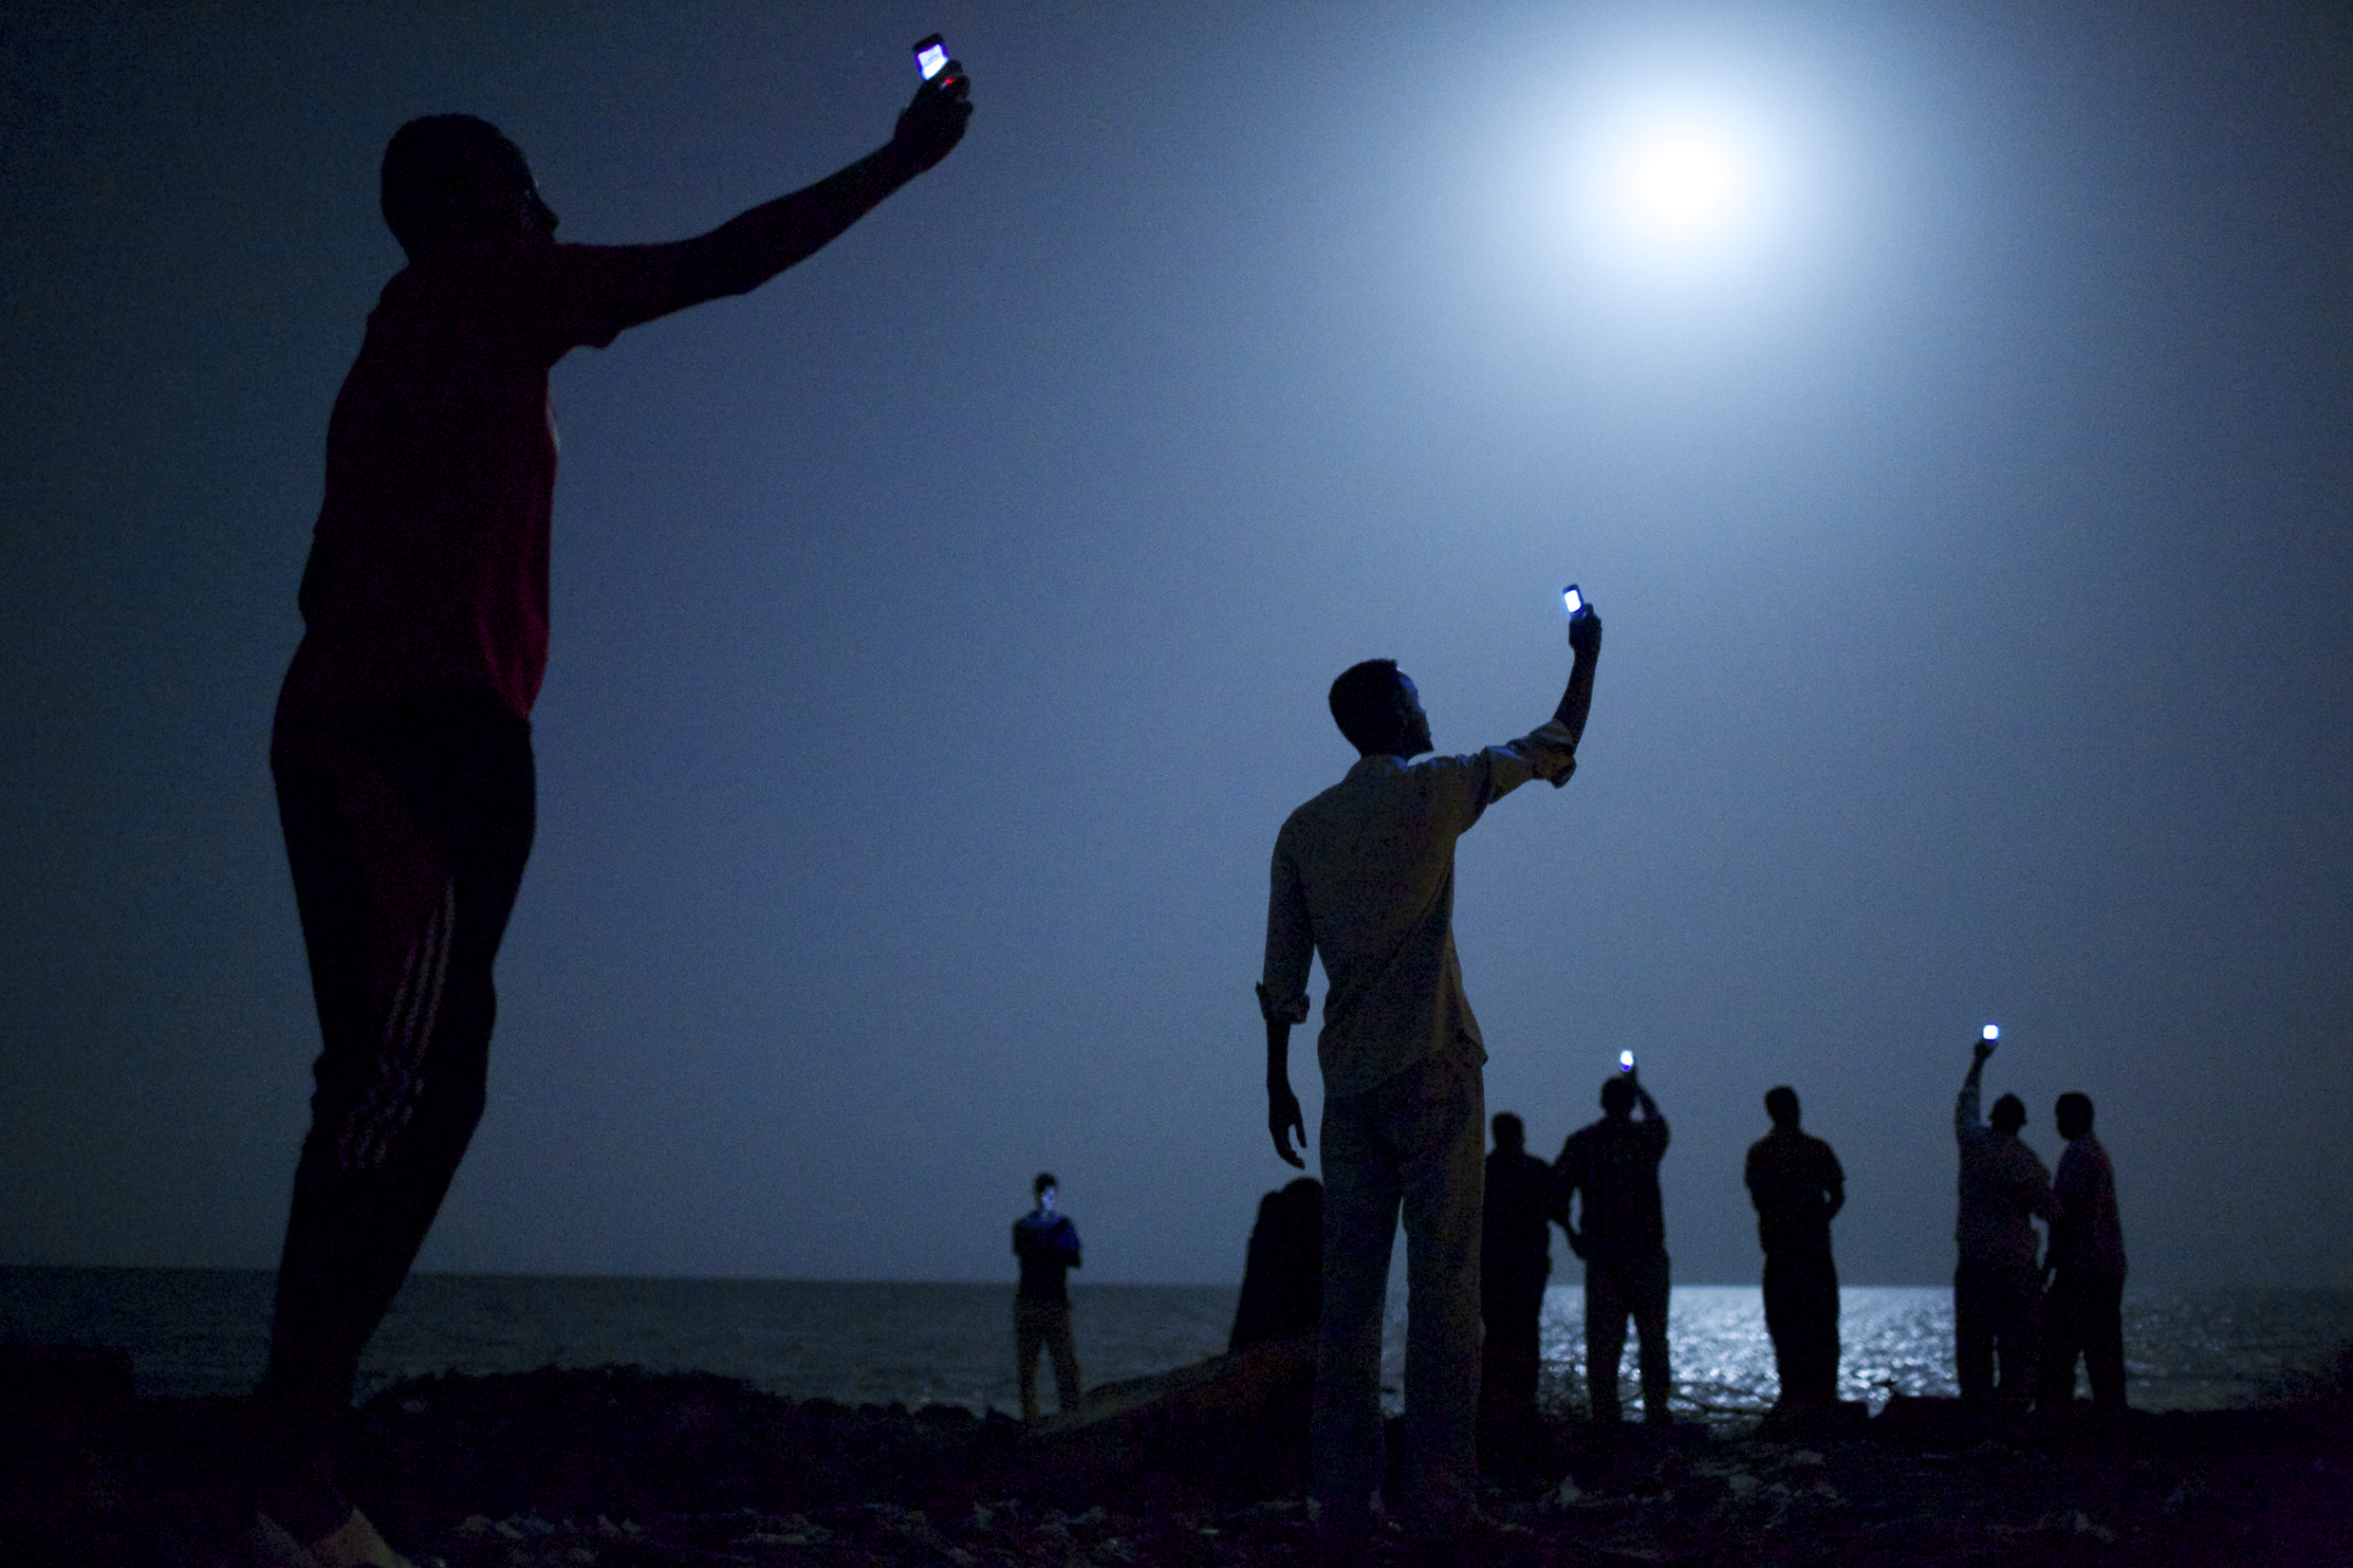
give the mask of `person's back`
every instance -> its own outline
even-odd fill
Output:
[[[1658,1170],[1669,1144],[1669,1127],[1663,1116],[1641,1118],[1605,1116],[1569,1134],[1554,1166],[1561,1187],[1584,1195],[1578,1227],[1584,1257],[1608,1262],[1647,1260],[1664,1255],[1664,1226]]]
[[[1789,1413],[1827,1411],[1837,1400],[1839,1283],[1831,1248],[1830,1224],[1844,1203],[1843,1171],[1828,1143],[1803,1131],[1801,1103],[1793,1087],[1779,1084],[1764,1097],[1773,1130],[1751,1146],[1745,1165],[1745,1182],[1757,1213],[1760,1245],[1766,1256],[1762,1292],[1768,1330],[1773,1343],[1780,1386],[1779,1411]]]
[[[1480,1388],[1482,1451],[1510,1462],[1521,1458],[1535,1416],[1541,1367],[1541,1314],[1550,1267],[1548,1233],[1560,1210],[1553,1169],[1525,1148],[1525,1123],[1516,1114],[1503,1111],[1491,1119],[1494,1145],[1486,1158],[1480,1253],[1480,1301],[1485,1332]]]
[[[1262,1197],[1248,1243],[1244,1279],[1228,1350],[1314,1332],[1319,1319],[1322,1298],[1322,1236],[1324,1195],[1322,1183],[1305,1175]]]
[[[1954,1123],[1959,1160],[1954,1309],[1956,1380],[1963,1402],[1977,1406],[1991,1399],[2021,1409],[2037,1384],[2041,1334],[2041,1295],[2032,1216],[2054,1219],[2058,1212],[2045,1166],[2017,1134],[2027,1119],[2024,1105],[2014,1095],[2005,1094],[1994,1103],[1990,1119],[1980,1115],[1981,1077],[1996,1045],[1989,1037],[1974,1045],[1973,1063],[1955,1101]]]
[[[1843,1172],[1828,1143],[1791,1125],[1777,1128],[1750,1146],[1744,1178],[1757,1214],[1760,1247],[1767,1253],[1831,1250],[1830,1222],[1837,1209],[1829,1193],[1843,1188]]]
[[[1572,1248],[1584,1263],[1587,1393],[1592,1415],[1599,1425],[1613,1426],[1620,1420],[1619,1371],[1628,1321],[1635,1327],[1646,1422],[1669,1422],[1672,1385],[1666,1324],[1671,1292],[1671,1265],[1664,1245],[1663,1212],[1658,1172],[1670,1140],[1668,1123],[1630,1067],[1604,1081],[1599,1098],[1604,1116],[1568,1135],[1554,1165],[1558,1200]]]
[[[2045,1298],[2039,1397],[2047,1410],[2071,1410],[2076,1362],[2085,1362],[2095,1411],[2111,1418],[2125,1410],[2126,1366],[2123,1354],[2121,1308],[2127,1266],[2111,1161],[2093,1130],[2094,1107],[2089,1096],[2072,1090],[2059,1097],[2053,1111],[2060,1134],[2067,1140],[2053,1187],[2060,1212],[2050,1227],[2048,1257],[2050,1279]]]

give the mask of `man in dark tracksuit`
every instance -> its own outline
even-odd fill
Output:
[[[1082,1245],[1073,1221],[1057,1210],[1058,1184],[1051,1172],[1040,1172],[1032,1182],[1036,1208],[1014,1222],[1011,1247],[1020,1264],[1015,1309],[1017,1385],[1024,1421],[1035,1422],[1040,1415],[1035,1381],[1041,1347],[1050,1354],[1060,1411],[1073,1410],[1081,1393],[1080,1371],[1075,1353],[1066,1286],[1067,1270],[1083,1265]]]
[[[556,447],[548,402],[549,370],[575,346],[607,346],[622,330],[711,298],[745,292],[809,255],[954,148],[971,112],[960,69],[920,89],[887,145],[816,184],[750,211],[704,236],[661,246],[562,245],[521,151],[485,120],[450,114],[409,122],[391,139],[381,171],[383,213],[410,262],[384,288],[328,422],[324,497],[299,598],[306,627],[277,706],[270,757],[324,1039],[278,1279],[269,1360],[255,1400],[256,1557],[296,1568],[393,1567],[404,1561],[335,1487],[330,1437],[349,1403],[359,1357],[416,1256],[480,1116],[495,1005],[491,970],[533,838],[535,778],[528,717],[547,666],[549,539]]]

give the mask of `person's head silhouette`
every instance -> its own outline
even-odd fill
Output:
[[[1354,665],[1338,676],[1329,691],[1328,705],[1342,734],[1363,755],[1391,755],[1408,759],[1432,749],[1428,722],[1413,682],[1400,672],[1393,659],[1373,659]]]
[[[1764,1106],[1776,1128],[1794,1131],[1800,1128],[1802,1116],[1799,1098],[1792,1087],[1781,1085],[1769,1090],[1764,1097]]]
[[[1500,1112],[1493,1116],[1491,1123],[1494,1147],[1499,1153],[1517,1153],[1525,1149],[1525,1127],[1521,1116],[1510,1112]]]
[[[2090,1097],[2080,1092],[2066,1092],[2058,1097],[2054,1110],[2054,1120],[2061,1136],[2071,1141],[2091,1133],[2094,1120],[2094,1107]]]
[[[412,260],[439,248],[502,236],[543,237],[551,234],[560,220],[542,198],[523,152],[491,123],[471,115],[426,116],[400,126],[387,146],[381,168],[381,209],[387,224]]]
[[[2028,1120],[2024,1102],[2014,1094],[2003,1094],[1992,1106],[1988,1119],[1997,1133],[2015,1135]]]
[[[1629,1117],[1637,1100],[1636,1087],[1628,1075],[1619,1074],[1606,1079],[1600,1090],[1600,1106],[1609,1119],[1618,1120]]]

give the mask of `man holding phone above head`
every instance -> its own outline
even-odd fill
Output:
[[[621,331],[701,302],[749,291],[813,253],[955,147],[972,111],[961,69],[947,68],[919,87],[887,144],[815,184],[750,210],[704,235],[669,244],[612,247],[556,243],[556,222],[519,148],[484,120],[451,114],[410,121],[393,137],[382,162],[382,211],[409,262],[385,286],[329,420],[324,500],[299,597],[306,628],[278,705],[270,757],[324,1037],[278,1281],[269,1360],[254,1404],[257,1560],[306,1568],[403,1562],[336,1487],[330,1440],[349,1403],[358,1357],[407,1273],[480,1116],[495,1003],[491,971],[532,839],[535,786],[528,717],[547,664],[549,536],[556,448],[547,396],[550,368],[575,346],[607,346]]]
[[[1668,1124],[1638,1075],[1631,1051],[1621,1053],[1620,1070],[1603,1083],[1599,1098],[1604,1116],[1567,1136],[1554,1167],[1568,1241],[1584,1266],[1584,1321],[1590,1413],[1597,1424],[1614,1428],[1621,1419],[1619,1374],[1629,1318],[1635,1326],[1645,1422],[1667,1425],[1672,1386],[1667,1333],[1671,1282],[1669,1258],[1663,1245],[1663,1211],[1658,1171],[1669,1142]],[[1573,1227],[1566,1217],[1573,1206],[1577,1213]]]
[[[1300,1167],[1305,1117],[1287,1073],[1289,1030],[1308,1016],[1307,979],[1319,953],[1329,981],[1317,1053],[1325,1087],[1320,1148],[1325,1187],[1324,1290],[1311,1429],[1313,1485],[1327,1558],[1360,1559],[1370,1550],[1373,1496],[1384,1471],[1379,1379],[1382,1319],[1394,1233],[1402,1213],[1409,1272],[1402,1497],[1389,1500],[1409,1533],[1423,1542],[1445,1543],[1474,1528],[1484,1151],[1483,1043],[1465,995],[1451,927],[1455,841],[1495,800],[1535,778],[1565,784],[1587,719],[1602,627],[1583,604],[1568,623],[1573,667],[1551,720],[1522,739],[1471,755],[1412,760],[1432,749],[1431,731],[1413,682],[1385,658],[1353,665],[1329,689],[1330,712],[1360,758],[1343,781],[1295,810],[1281,828],[1272,858],[1264,972],[1257,991],[1266,1030],[1269,1127],[1280,1157]]]

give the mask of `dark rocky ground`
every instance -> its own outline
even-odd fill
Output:
[[[1240,1402],[1157,1401],[1115,1419],[1030,1434],[1004,1415],[786,1401],[723,1379],[610,1369],[418,1380],[381,1393],[354,1420],[344,1466],[348,1488],[420,1563],[470,1568],[756,1564],[1283,1565],[1310,1562],[1295,1362]],[[1905,1401],[1835,1437],[1697,1427],[1602,1435],[1567,1419],[1544,1423],[1515,1474],[1493,1483],[1488,1507],[1529,1532],[1486,1559],[1532,1563],[1877,1564],[2047,1563],[2353,1564],[2353,1405],[2343,1378],[2258,1410],[2138,1416],[2107,1434],[1972,1428],[1941,1402]],[[0,1563],[211,1565],[239,1529],[231,1404],[131,1398],[126,1370],[86,1356],[75,1365],[17,1363],[0,1390]]]

